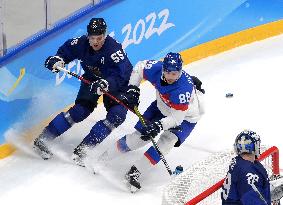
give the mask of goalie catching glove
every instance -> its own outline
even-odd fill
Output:
[[[128,88],[128,89],[125,93],[121,95],[121,99],[123,103],[129,107],[129,108],[134,109],[135,106],[138,107],[140,102],[139,98],[140,96],[140,90],[137,86],[133,85],[129,85]]]
[[[150,139],[150,137],[154,138],[155,137],[160,133],[163,128],[162,123],[159,121],[155,121],[153,122],[148,122],[147,125],[142,128],[141,133],[142,134],[141,137],[142,140],[146,141]]]
[[[56,68],[59,67],[64,68],[65,64],[64,60],[59,56],[49,56],[46,60],[44,66],[45,64],[45,67],[52,71],[54,73],[58,73],[59,71],[60,70]]]

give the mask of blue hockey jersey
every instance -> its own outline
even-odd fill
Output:
[[[123,91],[127,87],[130,76],[133,68],[126,54],[122,48],[122,45],[109,36],[106,37],[105,42],[101,49],[98,51],[93,50],[89,43],[87,36],[83,35],[83,36],[76,38],[67,40],[58,50],[56,55],[62,57],[66,64],[76,59],[81,60],[81,65],[85,72],[83,77],[91,81],[97,79],[97,76],[101,77],[105,79],[109,82],[109,91],[112,92],[119,91]]]
[[[244,159],[240,156],[236,156],[238,157],[233,158],[223,185],[222,188],[221,199],[222,197],[222,205],[262,205],[271,204],[270,191],[270,186],[268,176],[266,171],[262,164],[258,161],[252,162]]]

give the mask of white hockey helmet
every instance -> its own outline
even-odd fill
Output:
[[[255,158],[259,158],[260,154],[260,142],[261,144],[260,136],[255,133],[254,131],[249,130],[245,130],[238,134],[238,135],[235,140],[234,147],[235,152],[239,155],[245,153],[253,154],[257,157]]]

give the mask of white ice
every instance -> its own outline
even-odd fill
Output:
[[[206,113],[182,147],[173,150],[166,158],[172,169],[181,163],[188,170],[191,164],[206,157],[211,153],[232,147],[233,142],[237,134],[244,129],[251,129],[257,132],[262,138],[262,144],[269,145],[276,145],[283,152],[282,130],[283,102],[282,92],[283,84],[283,35],[282,35],[234,49],[230,51],[198,61],[187,66],[186,69],[189,73],[197,76],[203,81],[203,85],[206,91]],[[132,131],[137,118],[130,113],[125,123],[92,152],[94,157],[88,160],[89,170],[72,164],[69,159],[73,148],[78,144],[89,131],[94,123],[105,116],[105,110],[100,106],[88,119],[81,123],[76,125],[55,142],[56,152],[57,157],[48,161],[44,161],[26,154],[20,151],[0,161],[0,198],[1,204],[27,204],[31,205],[69,204],[133,204],[137,205],[146,204],[161,204],[162,188],[169,182],[170,178],[162,163],[149,173],[145,173],[141,179],[142,189],[135,194],[129,193],[122,179],[124,174],[131,164],[142,156],[144,149],[130,153],[121,158],[116,159],[105,167],[95,165],[95,157],[121,136]],[[143,83],[142,88],[140,111],[144,111],[154,98],[154,89],[147,83]],[[6,135],[16,135],[16,129],[12,128]],[[233,93],[235,97],[229,98],[225,97],[225,93]],[[283,157],[280,153],[281,169],[283,165]],[[92,166],[98,174],[93,174]]]

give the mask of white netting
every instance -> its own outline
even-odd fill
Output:
[[[213,154],[206,159],[202,161],[198,162],[194,164],[188,169],[181,174],[175,177],[165,188],[163,194],[162,205],[183,205],[225,177],[232,159],[235,155],[231,149],[226,151],[218,152]],[[221,204],[221,200],[220,195],[221,190],[218,190],[198,204],[205,205],[210,205]],[[272,176],[272,163],[271,156],[262,161],[262,163],[267,169],[269,175]],[[266,147],[261,147],[262,152],[266,150]]]

